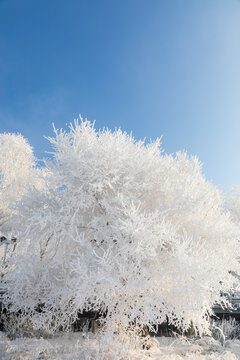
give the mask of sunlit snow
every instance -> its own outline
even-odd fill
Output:
[[[88,360],[95,360],[99,357],[89,357],[87,353],[84,354],[83,345],[86,340],[81,333],[70,333],[62,336],[58,336],[48,339],[26,338],[9,340],[5,334],[0,332],[0,359],[3,360]],[[184,359],[195,360],[233,360],[240,359],[240,340],[227,341],[223,347],[219,342],[207,337],[200,340],[188,340],[180,337],[178,339],[162,337],[157,339],[158,345],[156,345],[146,352],[135,354],[129,352],[129,359],[136,359],[141,360],[144,358],[151,360],[180,360]],[[94,356],[93,352],[90,356]],[[107,360],[111,359],[106,357]]]

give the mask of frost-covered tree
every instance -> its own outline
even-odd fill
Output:
[[[0,233],[13,230],[13,225],[11,222],[11,216],[16,212],[13,207],[15,203],[21,199],[28,191],[34,187],[41,188],[41,182],[38,176],[38,172],[41,171],[35,168],[36,161],[34,157],[32,148],[27,141],[22,135],[18,134],[2,133],[4,134],[0,134]]]
[[[34,327],[46,329],[68,328],[82,310],[95,310],[104,314],[105,331],[113,334],[128,330],[131,324],[152,326],[166,320],[185,331],[192,323],[201,331],[208,329],[207,319],[213,303],[224,301],[220,294],[232,288],[233,279],[229,270],[238,271],[237,257],[239,232],[231,220],[229,213],[223,206],[223,197],[220,191],[204,178],[201,171],[201,165],[196,157],[189,156],[184,152],[179,152],[175,156],[164,154],[160,148],[160,140],[146,144],[119,130],[112,132],[107,129],[97,132],[89,121],[82,121],[70,126],[69,131],[55,130],[55,137],[49,139],[53,147],[53,160],[45,164],[49,174],[46,189],[29,193],[19,205],[20,215],[18,219],[19,235],[19,251],[12,259],[6,279],[8,291],[5,301],[12,313],[20,310],[28,316]],[[41,304],[41,313],[37,310]]]
[[[229,193],[226,197],[226,201],[225,199],[226,204],[226,208],[230,211],[232,218],[232,219],[239,227],[240,221],[240,188],[238,187],[232,187],[229,192]]]
[[[18,214],[16,203],[20,201],[29,191],[35,188],[41,189],[44,184],[44,177],[38,175],[42,174],[42,170],[36,168],[36,161],[33,154],[33,150],[25,138],[19,134],[14,134],[4,133],[0,135],[0,236],[5,236],[9,239],[13,236],[17,236],[18,232],[18,228],[13,220]],[[3,260],[6,256],[7,245],[1,242],[0,251],[0,260],[1,278],[3,274]],[[15,249],[16,245],[12,248]]]

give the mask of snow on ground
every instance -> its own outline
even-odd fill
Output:
[[[13,340],[8,339],[5,333],[0,332],[0,360],[83,360],[88,358],[83,355],[84,339],[81,333],[72,333],[54,337],[48,339],[26,338],[20,338]],[[189,340],[182,338],[170,338],[163,337],[157,338],[158,346],[154,346],[145,353],[149,360],[198,360],[233,360],[240,359],[240,340],[227,341],[222,346],[219,342],[207,337],[202,339]]]

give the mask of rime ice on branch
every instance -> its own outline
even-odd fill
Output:
[[[160,140],[146,144],[119,130],[112,132],[107,129],[96,131],[92,123],[80,120],[80,124],[76,121],[67,131],[55,130],[55,136],[49,139],[53,147],[53,160],[46,163],[45,189],[37,189],[27,194],[19,206],[20,215],[15,219],[19,232],[18,252],[10,260],[8,273],[5,278],[9,291],[6,298],[10,311],[25,311],[34,327],[51,331],[60,327],[68,328],[81,310],[94,310],[104,313],[107,331],[126,330],[131,322],[148,325],[158,324],[166,320],[179,328],[186,329],[193,323],[200,331],[208,329],[207,314],[211,313],[212,303],[221,301],[220,293],[230,289],[234,280],[228,270],[238,271],[238,264],[236,260],[239,233],[224,206],[221,192],[203,177],[198,159],[181,151],[174,156],[163,153],[160,148]],[[37,313],[40,304],[43,310]]]

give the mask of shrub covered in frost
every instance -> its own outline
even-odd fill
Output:
[[[225,319],[225,318],[212,322],[211,329],[213,338],[220,341],[221,343],[225,341],[226,340],[239,339],[240,337],[240,324],[235,318],[229,317],[231,318]]]
[[[18,252],[11,259],[8,272],[5,278],[8,288],[5,302],[13,313],[19,310],[29,318],[33,327],[51,331],[62,328],[67,329],[82,310],[94,310],[104,314],[103,328],[116,334],[127,330],[131,324],[152,326],[168,319],[169,323],[186,331],[193,322],[200,332],[208,328],[207,318],[213,303],[224,301],[220,294],[231,288],[233,281],[230,270],[238,271],[236,258],[239,235],[224,206],[221,192],[205,179],[201,172],[201,165],[196,157],[180,152],[174,156],[165,154],[160,150],[160,140],[146,144],[119,130],[112,132],[107,129],[97,132],[89,121],[82,121],[70,126],[69,131],[55,130],[55,137],[49,139],[53,147],[53,161],[46,162],[47,179],[45,189],[31,191],[19,205],[20,216],[16,217],[16,226],[19,230]]]
[[[4,133],[0,135],[0,234],[7,231],[15,230],[13,224],[11,224],[11,217],[14,212],[13,206],[17,200],[19,200],[31,189],[35,187],[41,188],[42,184],[38,175],[40,171],[35,168],[35,160],[31,146],[28,143],[20,134],[14,134]]]

